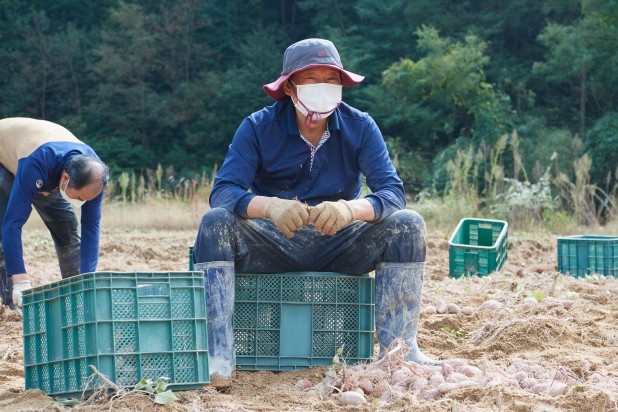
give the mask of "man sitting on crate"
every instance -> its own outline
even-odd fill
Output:
[[[46,121],[24,118],[8,118],[0,120],[0,294],[3,304],[13,309],[21,307],[22,291],[32,287],[23,262],[21,235],[23,226],[29,218],[31,207],[35,208],[50,231],[54,242],[63,278],[96,270],[99,251],[99,225],[103,192],[109,180],[108,167],[99,160],[94,151],[63,127]],[[71,205],[81,209],[81,231],[83,242],[80,247],[77,216]]]
[[[205,272],[211,380],[223,380],[218,386],[224,386],[235,366],[232,320],[234,304],[234,271],[269,273],[301,271],[341,272],[347,274],[362,274],[375,270],[376,282],[375,316],[378,339],[382,348],[387,347],[396,338],[404,338],[412,348],[408,359],[419,363],[440,364],[422,355],[416,341],[425,263],[426,231],[423,219],[414,211],[405,209],[406,201],[403,186],[389,157],[383,137],[372,118],[342,102],[342,86],[355,86],[365,78],[344,70],[335,46],[329,40],[307,39],[291,45],[284,54],[282,75],[274,82],[263,87],[265,91],[276,103],[246,117],[235,134],[224,163],[216,177],[210,198],[211,209],[203,217],[194,247],[195,268]],[[372,193],[360,199],[363,174]]]

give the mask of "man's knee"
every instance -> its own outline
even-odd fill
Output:
[[[213,233],[218,232],[219,236],[222,231],[232,229],[237,224],[238,218],[235,214],[223,208],[213,208],[204,214],[199,229],[200,234]]]
[[[406,209],[395,212],[386,218],[386,224],[395,228],[403,234],[408,234],[425,236],[426,232],[426,227],[423,218],[415,211]]]
[[[240,218],[227,210],[222,208],[214,208],[207,212],[202,219],[194,246],[194,252],[193,259],[195,263],[218,261],[234,261],[236,254],[236,236],[240,231],[239,222]]]

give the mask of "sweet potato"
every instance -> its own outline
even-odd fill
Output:
[[[530,392],[537,394],[544,392],[548,389],[549,385],[548,383],[537,383],[537,384],[530,388]]]
[[[460,373],[468,377],[474,377],[481,376],[482,374],[482,370],[477,367],[470,365],[465,365],[460,369]]]
[[[431,389],[421,392],[418,396],[418,398],[422,400],[431,400],[435,399],[438,395],[438,390],[436,389]]]
[[[446,382],[443,376],[440,372],[434,372],[436,373],[432,374],[429,380],[429,384],[434,387],[437,387],[442,384]]]
[[[363,390],[364,393],[368,394],[372,393],[374,389],[373,384],[369,379],[364,379],[359,382],[358,387]]]
[[[499,309],[503,307],[502,303],[496,300],[488,300],[482,303],[478,310],[490,310],[494,311]]]
[[[433,315],[437,313],[437,311],[435,307],[433,306],[427,306],[424,311],[426,315]]]
[[[363,372],[365,370],[365,366],[363,365],[354,365],[348,370],[351,372],[357,372],[355,373]]]
[[[447,382],[459,382],[469,380],[469,377],[461,373],[455,372],[451,374],[447,380]]]
[[[521,381],[521,384],[522,388],[526,389],[530,389],[538,384],[537,380],[534,378],[532,378],[528,377],[530,378],[525,378],[525,379]]]
[[[528,376],[527,373],[523,371],[519,371],[513,375],[513,378],[519,382],[523,381],[524,380],[529,377]]]
[[[300,379],[295,385],[295,386],[297,389],[306,390],[313,387],[313,384],[309,381],[304,379]]]
[[[447,308],[447,306],[443,299],[438,299],[435,303],[435,308],[436,306],[437,313],[442,314],[446,312]]]
[[[476,386],[480,385],[476,382],[470,380],[466,380],[468,381],[464,381],[455,383],[446,383],[442,384],[437,387],[438,392],[443,393],[445,393],[453,390],[458,389]]]
[[[335,394],[331,396],[336,399],[337,399],[340,403],[344,405],[348,405],[359,406],[367,402],[364,396],[363,396],[358,393],[352,391],[348,391],[341,394]]]
[[[395,389],[391,388],[383,393],[379,398],[381,401],[391,403],[389,402],[394,402],[400,399],[404,396],[404,393]]]
[[[357,387],[355,388],[350,389],[351,392],[354,392],[359,394],[360,395],[364,396],[364,392],[361,388]]]
[[[412,386],[415,391],[419,391],[423,388],[428,385],[428,380],[422,377],[418,377],[416,378],[415,378]]]
[[[461,308],[457,305],[453,303],[449,303],[446,309],[447,313],[452,314],[458,314],[461,312]]]
[[[548,388],[547,393],[551,396],[558,396],[564,394],[567,390],[568,388],[566,384],[559,382],[555,382]]]
[[[474,313],[475,309],[474,308],[470,306],[467,306],[463,308],[462,307],[461,311],[464,315],[469,316],[470,316]]]
[[[452,372],[453,374],[454,369],[451,365],[445,362],[444,362],[441,367],[442,369],[442,375],[445,376],[449,376]]]
[[[394,385],[398,383],[403,382],[409,379],[409,377],[406,373],[401,370],[396,370],[392,375],[391,379]]]
[[[509,378],[505,378],[504,380],[504,384],[515,388],[521,388],[520,384],[517,380]]]

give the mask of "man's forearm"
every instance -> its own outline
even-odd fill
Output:
[[[264,209],[266,205],[270,199],[270,197],[260,196],[256,196],[252,198],[247,207],[247,216],[252,219],[255,218],[264,218]]]
[[[21,273],[23,274],[15,274],[11,276],[14,283],[24,280],[29,280],[29,276],[25,273]]]
[[[357,199],[349,201],[348,202],[354,211],[356,220],[361,220],[370,222],[375,219],[375,211],[372,204],[366,199]]]

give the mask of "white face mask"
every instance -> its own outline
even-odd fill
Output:
[[[68,203],[77,208],[81,208],[82,206],[86,201],[82,201],[75,199],[69,198],[65,191],[68,186],[68,184],[70,180],[70,178],[69,178],[66,185],[64,191],[59,185],[59,189],[60,193],[64,200],[66,200]]]
[[[331,84],[327,83],[316,83],[318,84],[296,85],[297,91],[295,95],[298,101],[293,105],[298,109],[300,113],[306,116],[305,125],[307,128],[312,123],[317,123],[323,118],[327,117],[334,112],[341,102],[342,98],[342,85]]]

